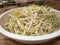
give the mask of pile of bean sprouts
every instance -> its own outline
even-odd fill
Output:
[[[41,6],[33,4],[34,5],[30,5],[25,7],[17,8],[14,10],[8,13],[7,21],[6,22],[3,26],[6,30],[12,33],[21,35],[30,36],[40,36],[41,35],[53,33],[55,30],[56,32],[56,28],[58,28],[60,24],[60,14],[56,13],[58,12],[52,11],[50,6]]]

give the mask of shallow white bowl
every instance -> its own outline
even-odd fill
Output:
[[[28,44],[32,44],[43,43],[48,41],[56,37],[60,36],[60,30],[54,32],[50,34],[48,34],[41,36],[24,36],[11,33],[5,30],[1,25],[5,23],[6,21],[6,17],[9,15],[5,15],[8,13],[16,9],[17,8],[10,10],[0,15],[0,33],[10,38],[20,42]],[[60,13],[60,11],[54,10],[56,9],[50,9],[57,12],[58,13]]]

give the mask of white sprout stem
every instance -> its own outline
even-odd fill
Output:
[[[12,27],[12,22],[10,18],[10,27]]]
[[[29,30],[32,25],[33,19],[33,18],[32,17],[29,27]]]
[[[16,34],[20,33],[18,29],[14,28],[14,30]]]
[[[44,18],[43,17],[40,21],[40,22],[35,28],[35,29],[38,28],[41,24]]]
[[[29,30],[32,25],[33,21],[37,20],[36,19],[37,14],[35,12],[34,16],[34,20],[32,17],[29,27]]]
[[[27,15],[23,12],[23,14],[21,10],[20,12],[21,14],[25,16]]]
[[[37,28],[35,33],[36,33],[37,36],[38,34],[38,30]]]
[[[27,22],[21,19],[19,20],[23,21],[26,25]]]
[[[24,27],[17,18],[17,21],[18,25],[23,29],[21,30],[25,30],[22,28]]]
[[[14,18],[16,17],[13,17],[10,13],[9,15],[10,17]]]
[[[25,20],[26,19],[27,20],[33,18],[31,17],[28,17],[24,18],[20,18],[20,20]]]
[[[36,20],[37,14],[36,12],[34,15],[34,22]]]
[[[15,28],[14,29],[14,30],[17,35],[17,32]]]
[[[40,31],[42,32],[39,33],[43,34],[44,32],[42,30],[43,27],[42,26]]]
[[[23,35],[25,35],[26,31],[24,29]]]

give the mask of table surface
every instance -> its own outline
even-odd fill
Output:
[[[27,45],[29,44],[25,44],[18,42],[17,42],[11,39],[4,36],[5,35],[0,34],[0,45]],[[60,45],[60,37],[58,37],[48,42],[40,44],[33,44],[36,45]],[[4,8],[0,8],[0,14],[11,9],[16,8],[18,7],[15,5],[11,6],[7,6]],[[60,10],[60,6],[59,5],[56,9]]]

